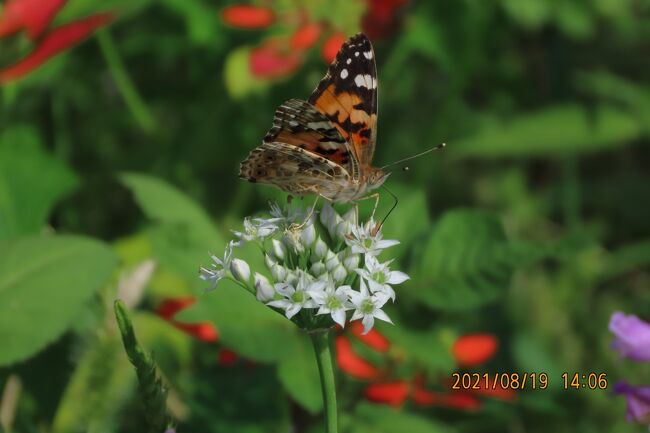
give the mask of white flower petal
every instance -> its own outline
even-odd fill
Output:
[[[350,321],[354,321],[362,318],[363,316],[364,318],[364,314],[362,313],[358,310],[356,310],[353,314],[350,320]]]
[[[299,304],[293,304],[287,308],[285,312],[285,316],[289,319],[290,319],[294,316],[301,310],[302,306]]]
[[[362,322],[364,329],[362,333],[364,335],[368,333],[372,328],[374,324],[374,319],[373,315],[364,315],[362,321]]]
[[[375,248],[378,249],[385,249],[399,244],[401,243],[397,240],[380,240],[375,243]]]
[[[373,316],[380,320],[393,324],[392,320],[389,317],[383,310],[377,309],[373,314]]]
[[[411,278],[408,275],[403,272],[399,271],[392,271],[390,272],[389,273],[389,277],[387,281],[388,284],[400,284],[409,279]]]
[[[333,311],[332,310],[331,316],[333,321],[338,324],[342,327],[345,327],[345,323],[346,315],[344,310],[342,309],[338,309]]]

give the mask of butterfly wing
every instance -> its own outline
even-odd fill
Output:
[[[308,194],[321,195],[328,198],[334,198],[343,190],[350,180],[350,175],[342,166],[322,156],[295,145],[281,142],[265,142],[260,146],[254,149],[242,163],[240,169],[240,177],[250,181],[273,185],[289,193],[300,196]]]
[[[370,166],[374,153],[376,138],[377,108],[377,74],[373,47],[368,38],[362,34],[357,34],[348,40],[341,48],[326,74],[308,100],[314,106],[333,123],[343,137],[351,143],[354,156],[362,169]]]

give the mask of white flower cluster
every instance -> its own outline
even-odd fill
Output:
[[[405,273],[390,269],[391,261],[381,263],[377,258],[383,250],[399,243],[395,240],[383,240],[381,231],[372,219],[362,225],[356,225],[354,209],[341,216],[329,204],[325,204],[317,219],[314,212],[309,215],[302,209],[289,206],[283,211],[275,204],[271,204],[270,218],[245,218],[243,232],[233,232],[238,239],[229,243],[222,259],[212,255],[212,268],[201,268],[201,278],[212,283],[213,290],[220,280],[226,278],[232,279],[256,295],[257,299],[269,306],[284,311],[285,316],[304,328],[311,329],[331,327],[334,323],[345,326],[348,311],[353,310],[350,321],[362,319],[365,334],[373,327],[375,318],[392,323],[389,317],[382,309],[389,299],[394,301],[396,296],[393,285],[402,283],[409,278]],[[244,261],[233,257],[233,249],[247,242],[254,242],[261,246],[271,279],[255,271],[252,277],[249,265]]]

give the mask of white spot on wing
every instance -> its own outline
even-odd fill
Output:
[[[358,57],[359,56],[359,52],[357,52],[359,51],[355,52],[355,57]]]
[[[348,65],[352,63],[352,59],[348,58],[346,62],[347,65],[348,63]]]
[[[366,57],[368,59],[372,59],[373,57],[373,52],[371,51],[366,51],[368,52],[364,52],[364,57]]]
[[[376,87],[376,81],[372,76],[368,74],[363,75],[361,74],[357,74],[354,79],[356,86],[361,87],[365,87],[369,89],[377,88]]]
[[[343,79],[347,78],[348,74],[348,70],[346,69],[342,69],[340,73],[340,77]]]

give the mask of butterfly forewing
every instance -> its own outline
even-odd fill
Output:
[[[308,100],[333,123],[341,133],[352,145],[354,153],[362,168],[370,166],[373,157],[376,139],[377,107],[377,74],[373,46],[366,36],[362,34],[358,34],[347,41],[342,47],[327,72]]]

